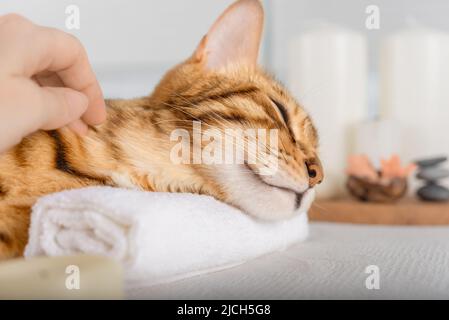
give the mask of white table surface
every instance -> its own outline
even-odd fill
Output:
[[[127,292],[128,298],[143,299],[305,299],[359,299],[442,298],[449,299],[449,227],[403,227],[371,226],[325,223],[311,223],[310,238],[305,242],[296,244],[285,251],[269,254],[234,268],[190,278],[171,283],[151,287],[135,288]],[[380,273],[380,290],[368,290],[365,285],[365,280],[369,275],[365,273],[365,268],[370,265],[378,265]]]

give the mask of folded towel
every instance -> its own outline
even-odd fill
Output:
[[[307,215],[302,213],[287,221],[271,222],[256,220],[234,208],[207,196],[175,193],[155,193],[106,187],[89,187],[89,188],[65,191],[43,197],[35,205],[32,212],[29,242],[25,251],[25,257],[44,255],[52,256],[85,253],[112,257],[122,262],[125,268],[126,284],[130,287],[153,285],[236,265],[263,254],[283,249],[289,245],[306,238],[308,233]]]

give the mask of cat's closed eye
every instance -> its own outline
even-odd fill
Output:
[[[283,105],[279,102],[276,100],[272,98],[269,99],[275,104],[281,115],[283,120],[286,124],[287,126],[289,123],[289,118],[288,113],[284,105]]]
[[[282,118],[282,119],[290,134],[291,140],[295,143],[296,143],[296,139],[292,129],[291,128],[291,121],[287,110],[285,106],[281,103],[275,99],[271,98],[270,99],[276,107],[278,110]]]

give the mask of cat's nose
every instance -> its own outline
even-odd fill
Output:
[[[309,187],[311,188],[315,186],[316,185],[321,183],[324,177],[323,169],[320,160],[317,158],[312,158],[308,160],[307,159],[306,163],[309,179]]]

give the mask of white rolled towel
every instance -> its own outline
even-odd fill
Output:
[[[109,256],[122,262],[125,269],[127,287],[146,286],[171,281],[236,265],[261,255],[283,249],[289,245],[305,239],[308,234],[307,214],[301,213],[289,220],[277,222],[267,222],[254,219],[234,208],[216,200],[211,197],[191,194],[147,192],[106,187],[91,187],[87,188],[65,191],[43,197],[33,207],[28,245],[25,250],[25,257],[44,255],[52,256],[76,254],[82,253]]]

